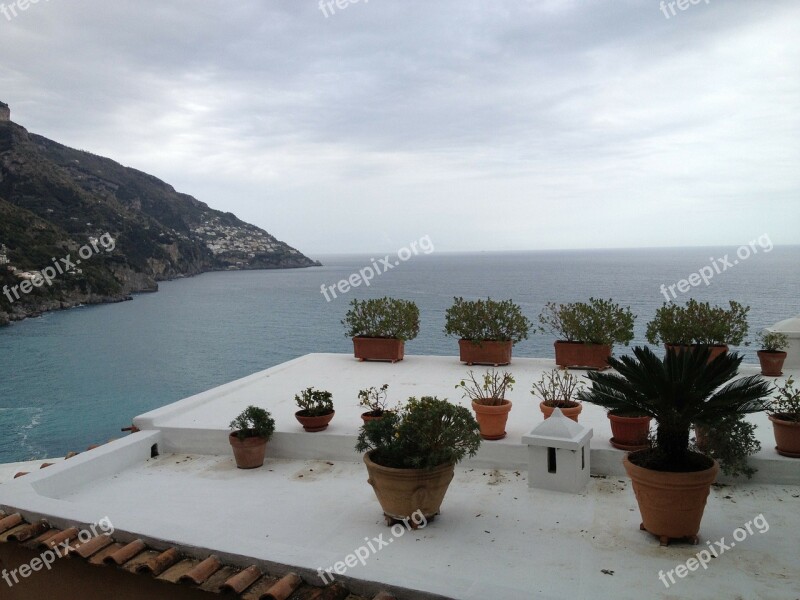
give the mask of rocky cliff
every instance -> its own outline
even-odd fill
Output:
[[[0,324],[45,311],[82,304],[126,300],[132,292],[157,290],[157,281],[215,270],[293,268],[314,266],[319,264],[260,228],[244,222],[231,213],[219,212],[190,196],[176,192],[171,186],[148,174],[121,165],[109,159],[72,149],[30,132],[15,123],[0,119]]]

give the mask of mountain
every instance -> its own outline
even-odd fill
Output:
[[[10,108],[0,101],[0,325],[49,310],[84,304],[128,300],[132,292],[157,291],[157,281],[219,270],[297,268],[320,265],[258,227],[242,221],[232,214],[218,211],[150,175],[84,151],[75,150],[28,131],[10,120]]]

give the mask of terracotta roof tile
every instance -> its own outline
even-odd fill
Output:
[[[22,527],[10,532],[6,535],[6,540],[9,540],[19,542],[24,542],[32,538],[37,537],[50,528],[48,523],[42,520],[36,523],[22,526]]]
[[[195,566],[179,578],[179,583],[193,583],[199,585],[206,581],[212,575],[222,567],[222,564],[216,556],[212,555],[207,558]]]
[[[22,516],[18,513],[14,513],[14,514],[6,516],[0,520],[0,534],[4,533],[13,527],[17,526],[23,522]]]
[[[120,566],[127,562],[142,552],[147,548],[143,541],[138,539],[120,548],[112,554],[107,555],[104,559],[105,564],[114,564]]]
[[[43,550],[50,549],[60,545],[64,542],[73,540],[77,538],[79,532],[77,528],[73,527],[57,533],[39,544],[39,548]]]
[[[14,479],[16,479],[29,474],[29,472],[21,471],[23,472],[18,472],[14,475]]]
[[[157,577],[158,580],[166,581],[175,584],[177,584],[181,576],[188,572],[201,561],[197,559],[182,557],[182,560],[165,570],[162,574]]]
[[[163,552],[156,552],[156,555],[151,557],[145,562],[139,565],[134,571],[138,573],[149,573],[155,576],[161,575],[167,569],[181,560],[180,554],[177,549],[173,547]]]
[[[240,595],[255,582],[262,577],[262,572],[257,566],[252,565],[229,578],[222,586],[222,591],[232,592]]]
[[[90,565],[99,566],[104,566],[109,563],[104,562],[106,558],[124,547],[126,545],[115,542],[106,546],[96,553],[91,556],[88,561]],[[112,562],[111,564],[116,564]]]
[[[220,569],[213,573],[200,587],[200,589],[206,591],[218,594],[221,593],[223,584],[238,572],[238,569],[232,566],[227,565],[223,565]]]
[[[83,544],[77,546],[75,551],[77,555],[84,559],[87,559],[112,544],[114,540],[109,536],[101,535],[95,537]]]
[[[42,463],[39,468],[42,469],[49,467],[54,465],[56,463],[54,463],[44,462],[46,463]]]
[[[298,574],[290,573],[280,578],[265,574],[257,564],[243,569],[223,564],[214,554],[202,560],[182,555],[175,546],[163,551],[149,547],[140,539],[125,544],[115,541],[110,536],[98,535],[82,544],[79,539],[79,530],[76,526],[63,530],[52,528],[43,520],[32,524],[26,523],[19,513],[7,515],[0,510],[0,542],[13,541],[29,548],[49,548],[61,546],[65,542],[70,541],[69,554],[85,560],[92,566],[117,566],[133,573],[149,575],[161,581],[194,585],[205,591],[248,600],[366,600],[352,594],[341,584],[336,582],[326,587],[320,587],[304,582]],[[394,596],[382,591],[372,600],[395,600]]]

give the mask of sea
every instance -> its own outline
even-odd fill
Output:
[[[800,246],[770,246],[692,248],[462,253],[423,252],[398,254],[315,256],[324,266],[305,269],[217,272],[160,283],[158,293],[135,295],[133,301],[53,312],[0,329],[0,463],[61,456],[122,435],[120,431],[139,414],[308,353],[321,352],[351,353],[353,348],[340,323],[352,299],[388,296],[414,300],[421,310],[420,336],[406,344],[407,354],[457,355],[457,341],[444,335],[444,313],[455,297],[513,299],[534,323],[545,302],[585,301],[591,296],[609,299],[630,307],[636,316],[634,345],[643,344],[646,324],[668,298],[683,302],[689,297],[722,305],[733,299],[751,307],[749,318],[752,340],[756,332],[785,318],[800,315]],[[553,337],[537,333],[515,346],[514,357],[553,357]],[[332,295],[329,288],[369,267],[378,272],[369,282]],[[695,273],[707,275],[683,294],[675,285]],[[756,362],[754,346],[737,348],[748,362]],[[630,352],[630,347],[615,347],[616,354]]]

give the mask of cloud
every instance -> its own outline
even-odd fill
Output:
[[[798,223],[800,95],[798,22],[800,7],[790,1],[763,3],[712,0],[694,5],[667,20],[653,1],[569,1],[373,0],[351,4],[325,17],[316,1],[165,1],[154,3],[49,0],[32,6],[9,23],[0,19],[0,98],[11,104],[13,119],[38,133],[148,171],[217,208],[232,211],[307,252],[374,251],[431,234],[439,250],[523,249],[737,243],[768,231],[775,243],[799,243]]]

